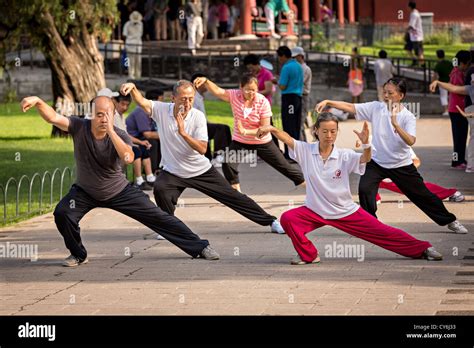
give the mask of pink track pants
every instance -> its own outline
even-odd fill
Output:
[[[322,226],[327,225],[337,228],[354,236],[370,242],[383,248],[407,257],[420,258],[425,250],[432,246],[429,242],[418,240],[402,230],[386,225],[381,222],[361,208],[352,214],[340,219],[325,219],[320,216],[305,206],[285,211],[281,217],[281,224],[290,238],[297,252],[303,261],[310,262],[314,260],[318,255],[318,251],[314,245],[306,236],[306,234]]]
[[[457,190],[453,188],[445,188],[435,184],[429,182],[425,182],[425,184],[429,191],[430,191],[442,200],[447,198],[453,195]],[[403,194],[400,190],[396,185],[396,184],[392,182],[386,183],[388,182],[381,181],[379,188],[390,190],[390,191],[398,193]],[[377,200],[379,200],[380,196],[377,192]]]

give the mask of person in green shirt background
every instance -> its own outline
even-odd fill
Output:
[[[281,37],[280,35],[276,34],[275,29],[275,17],[278,17],[279,12],[283,12],[286,17],[291,21],[293,20],[293,11],[291,11],[286,0],[270,0],[265,4],[264,10],[268,28],[273,38],[280,39]]]
[[[435,74],[434,76],[434,80],[438,80],[442,82],[449,82],[450,78],[449,76],[453,67],[451,61],[445,59],[445,51],[441,49],[436,52],[438,58],[438,62],[435,66],[434,70]],[[449,116],[448,107],[448,91],[440,86],[439,88],[440,98],[441,104],[444,109],[443,116]]]

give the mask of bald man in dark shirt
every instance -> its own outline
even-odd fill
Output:
[[[121,170],[121,163],[132,164],[134,159],[131,140],[126,133],[113,125],[113,120],[115,109],[113,102],[110,98],[103,96],[94,98],[93,104],[92,119],[83,119],[76,117],[66,117],[58,114],[48,105],[37,96],[25,97],[20,104],[24,112],[35,106],[45,121],[54,125],[62,130],[70,133],[74,142],[74,154],[76,162],[77,178],[69,192],[57,205],[54,212],[55,222],[71,254],[62,264],[67,267],[74,267],[88,262],[86,250],[81,240],[79,222],[86,213],[96,207],[109,208],[122,213],[142,223],[156,232],[194,258],[198,257],[215,260],[220,256],[210,246],[208,240],[202,240],[187,227],[182,221],[158,208],[149,198],[146,194],[129,183]]]

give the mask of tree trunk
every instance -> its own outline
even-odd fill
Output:
[[[46,38],[42,46],[43,53],[50,67],[52,75],[53,93],[54,107],[63,114],[75,114],[71,106],[76,110],[80,104],[89,102],[95,97],[98,90],[105,87],[105,82],[103,58],[98,49],[96,36],[88,32],[87,27],[87,23],[82,22],[78,18],[79,26],[79,31],[76,33],[70,33],[64,38],[61,37],[54,23],[52,15],[48,12],[41,12],[37,19],[39,26],[38,30],[44,30]],[[54,126],[52,134],[54,136],[65,134]]]

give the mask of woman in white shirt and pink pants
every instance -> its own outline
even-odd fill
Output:
[[[316,247],[305,235],[310,232],[325,225],[332,226],[359,238],[366,240],[381,247],[407,257],[418,258],[425,258],[429,260],[442,260],[442,255],[434,249],[429,242],[418,240],[402,230],[384,224],[368,213],[353,201],[350,189],[349,174],[355,173],[360,175],[364,174],[367,162],[371,161],[371,145],[369,141],[369,131],[367,122],[361,132],[354,131],[362,143],[363,153],[357,153],[351,149],[339,149],[334,144],[337,138],[338,126],[338,118],[330,113],[320,113],[314,126],[314,134],[318,140],[315,144],[295,140],[285,132],[277,129],[272,126],[264,126],[259,129],[258,136],[263,136],[270,132],[287,145],[290,150],[290,157],[300,164],[306,181],[306,198],[304,206],[286,211],[281,217],[280,221],[287,234],[291,239],[298,255],[291,263],[297,265],[320,262]]]

